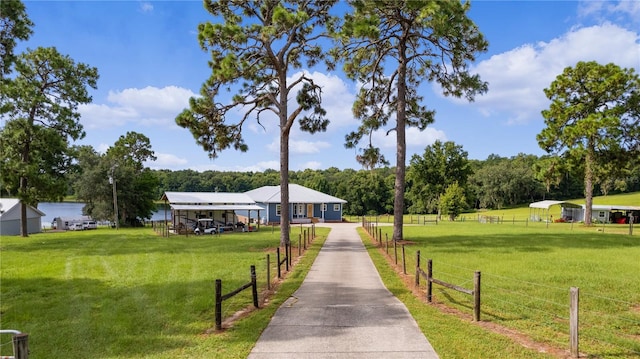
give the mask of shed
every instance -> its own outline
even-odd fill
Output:
[[[602,223],[611,223],[626,224],[630,222],[637,223],[640,216],[640,206],[612,205],[594,205],[592,207],[592,221]],[[582,205],[583,217],[584,218],[585,205]]]
[[[343,205],[348,201],[296,184],[289,184],[289,202],[290,223],[333,222],[342,222],[342,217]],[[280,186],[266,186],[245,192],[250,197],[259,205],[266,209],[266,215],[262,221],[266,223],[280,223],[281,213],[281,209]]]
[[[0,198],[0,236],[16,235],[20,235],[21,231],[21,200],[14,198]],[[40,233],[42,230],[42,218],[46,214],[31,205],[27,205],[27,229],[29,234],[34,233]]]

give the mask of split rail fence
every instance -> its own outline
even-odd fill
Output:
[[[416,287],[420,288],[421,278],[425,280],[425,295],[428,302],[434,301],[433,284],[442,287],[443,300],[447,305],[459,308],[473,308],[473,320],[481,321],[481,314],[494,318],[497,323],[506,316],[515,320],[519,317],[536,318],[535,322],[545,332],[552,332],[556,334],[540,340],[560,348],[566,348],[573,357],[587,356],[640,358],[640,341],[637,337],[640,329],[640,307],[638,303],[631,303],[614,298],[610,298],[603,294],[581,293],[578,287],[559,288],[543,283],[534,283],[511,278],[478,271],[446,263],[438,262],[438,271],[434,274],[432,259],[427,260],[427,270],[421,268],[421,255],[418,249],[412,252],[411,245],[399,244],[388,238],[388,234],[376,223],[363,218],[362,226],[376,244],[406,276],[408,267],[416,268],[413,273]],[[596,307],[600,308],[604,305],[621,310],[604,313],[590,308]],[[461,294],[457,297],[447,289]],[[557,298],[568,298],[567,302]],[[392,228],[387,226],[387,233]],[[629,278],[629,282],[634,283],[633,279]],[[623,314],[611,314],[617,312]]]
[[[222,304],[224,301],[232,298],[247,289],[251,289],[253,306],[258,309],[260,301],[258,295],[259,289],[258,278],[255,265],[250,265],[250,281],[233,290],[226,294],[223,294],[222,283],[222,279],[215,279],[215,329],[218,331],[223,330],[222,325],[224,314]],[[272,289],[274,279],[281,280],[287,272],[291,270],[293,266],[294,251],[292,245],[285,245],[284,248],[276,247],[276,263],[277,277],[273,278],[271,272],[272,267],[270,254],[266,254],[266,277],[265,279],[267,292]],[[297,242],[297,257],[302,256],[316,238],[315,225],[305,228],[301,227]]]

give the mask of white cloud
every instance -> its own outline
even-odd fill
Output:
[[[141,2],[140,5],[140,11],[144,13],[148,13],[153,11],[154,8],[152,4],[148,2]]]
[[[173,154],[161,153],[155,153],[156,159],[155,161],[147,162],[146,165],[154,169],[179,169],[183,168],[188,163],[188,159],[181,158]]]
[[[436,140],[447,141],[447,138],[444,132],[428,126],[424,131],[420,131],[418,128],[412,127],[406,130],[406,146],[417,147],[423,148],[434,143]],[[386,131],[380,131],[380,130],[373,133],[373,145],[377,147],[389,149],[391,148],[396,149],[396,136],[395,132],[390,132],[387,136]]]
[[[628,16],[632,19],[638,20],[640,17],[640,2],[631,0],[613,1],[595,1],[589,0],[587,1],[580,1],[578,8],[578,15],[583,18],[588,18],[595,17],[596,19],[609,16]]]
[[[109,91],[106,104],[91,104],[79,106],[83,125],[89,129],[100,129],[126,126],[129,122],[147,126],[175,126],[175,118],[184,108],[188,107],[188,101],[190,97],[197,96],[190,90],[174,86],[159,88],[149,86],[141,89],[135,88],[125,89],[121,91]]]
[[[492,56],[490,59],[480,62],[472,71],[480,74],[481,78],[489,83],[489,93],[476,98],[476,102],[470,105],[477,107],[480,112],[486,115],[502,112],[508,114],[508,123],[524,123],[539,115],[541,110],[549,105],[543,91],[566,67],[573,66],[580,61],[596,61],[600,63],[615,63],[622,67],[634,67],[640,69],[638,58],[640,51],[639,34],[609,23],[602,25],[575,29],[547,43],[527,44],[513,50]],[[463,100],[453,99],[454,102],[467,103]]]
[[[320,153],[324,149],[331,147],[331,143],[320,141],[292,140],[290,137],[289,144],[289,151],[290,155],[304,155]],[[275,153],[279,153],[280,147],[279,138],[275,138],[267,147],[271,152]]]
[[[300,170],[309,169],[316,170],[321,169],[322,164],[320,162],[316,161],[310,161],[305,163],[304,163],[301,168],[298,169]]]
[[[355,94],[350,90],[348,84],[344,82],[341,78],[335,75],[316,72],[310,73],[305,71],[293,74],[287,81],[291,81],[298,78],[303,74],[312,79],[314,83],[320,86],[322,90],[322,106],[327,112],[326,116],[330,121],[328,131],[332,131],[338,128],[355,124],[356,122],[352,114],[351,108],[355,98]],[[289,105],[290,109],[295,108],[296,105],[295,98],[298,88],[297,86],[292,92]]]

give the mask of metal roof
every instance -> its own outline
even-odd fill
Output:
[[[264,208],[257,205],[208,205],[186,204],[172,204],[171,208],[175,210],[190,210],[213,211],[224,211],[247,210],[264,210]]]
[[[560,205],[563,207],[579,208],[581,206],[567,201],[547,200],[542,200],[544,201],[535,202],[530,204],[529,207],[532,208],[549,209],[551,206],[556,205]]]
[[[15,210],[20,210],[18,205],[22,202],[16,198],[0,198],[0,218],[3,214],[7,214],[6,218],[9,214]],[[38,215],[45,216],[45,214],[37,208],[33,206],[28,205],[27,208],[33,211]]]
[[[347,201],[297,184],[289,184],[289,203],[347,203]],[[245,192],[245,193],[256,202],[261,203],[280,203],[280,186],[266,186]]]
[[[632,211],[636,211],[640,210],[640,206],[635,206],[615,205],[594,205],[596,204],[592,205],[592,210],[606,210],[610,211],[617,210]],[[586,205],[582,205],[583,208]]]
[[[187,204],[210,205],[255,205],[256,202],[244,193],[212,192],[165,192],[161,199],[167,201],[171,204]]]

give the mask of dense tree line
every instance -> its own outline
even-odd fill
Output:
[[[494,154],[483,160],[468,160],[468,164],[464,165],[466,155],[461,146],[448,142],[427,147],[423,156],[416,155],[408,167],[410,178],[407,182],[405,213],[438,213],[440,199],[433,199],[445,194],[447,188],[454,184],[460,188],[465,200],[464,210],[485,209],[497,209],[521,205],[544,199],[562,200],[584,197],[584,185],[580,168],[563,166],[556,182],[550,185],[547,192],[545,182],[535,170],[549,158],[523,154],[511,157],[503,157]],[[344,208],[346,213],[355,215],[372,214],[389,214],[393,212],[395,169],[391,167],[355,170],[332,168],[321,170],[306,169],[301,171],[289,171],[290,181],[349,201]],[[261,172],[197,171],[187,169],[178,171],[164,170],[152,170],[158,182],[154,198],[159,199],[164,191],[205,192],[243,192],[263,186],[275,186],[280,184],[279,172],[271,169]],[[625,176],[619,177],[614,181],[608,180],[596,185],[596,194],[610,194],[640,191],[640,161],[634,161]],[[444,168],[446,175],[439,177],[435,174],[417,171],[421,164],[428,163],[424,157],[433,156],[445,147],[458,149],[449,153],[452,160],[461,166],[457,170],[451,161],[448,168]],[[460,154],[459,159],[451,153]],[[422,181],[428,178],[430,182]]]

